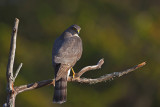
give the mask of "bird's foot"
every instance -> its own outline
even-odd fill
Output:
[[[72,67],[71,68],[73,74],[73,78],[75,78],[75,73]]]

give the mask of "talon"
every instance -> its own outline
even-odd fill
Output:
[[[72,67],[71,68],[73,74],[73,78],[75,78],[75,73]]]

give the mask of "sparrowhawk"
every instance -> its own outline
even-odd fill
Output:
[[[78,35],[81,29],[78,25],[72,25],[63,32],[55,41],[53,46],[52,55],[52,59],[53,65],[55,72],[55,84],[54,93],[53,102],[56,103],[62,103],[66,102],[67,92],[67,79],[70,73],[70,71],[75,64],[80,58],[82,54],[82,41],[80,37]],[[73,75],[74,77],[74,72]]]

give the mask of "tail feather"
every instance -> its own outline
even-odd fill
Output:
[[[66,77],[64,77],[60,79],[55,82],[54,94],[53,101],[55,103],[61,103],[59,104],[66,102],[67,98],[67,74]]]

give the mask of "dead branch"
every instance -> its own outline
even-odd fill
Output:
[[[146,62],[142,62],[142,63],[135,66],[126,70],[119,72],[114,72],[110,74],[106,74],[100,77],[95,79],[83,78],[69,78],[68,81],[72,81],[76,82],[85,83],[93,84],[105,81],[109,80],[113,80],[113,78],[118,77],[120,77],[133,71],[134,71],[139,68],[144,66],[145,64],[146,66]],[[91,70],[93,70],[94,68],[94,66],[90,66],[89,66],[88,70],[87,70],[84,72]],[[102,60],[101,58],[100,62]],[[82,68],[81,72],[83,70]],[[93,67],[93,69],[91,68]]]
[[[13,82],[15,82],[15,78],[16,79],[18,75],[20,70],[21,70],[23,63],[21,63],[18,68],[15,74]]]
[[[25,91],[27,91],[40,88],[49,85],[54,85],[55,83],[55,79],[53,79],[45,80],[33,83],[27,85],[15,86],[14,85],[15,80],[22,66],[22,62],[19,66],[15,74],[15,76],[13,76],[13,68],[15,55],[16,47],[16,42],[18,26],[19,21],[16,17],[15,22],[15,24],[13,28],[12,38],[11,39],[11,43],[9,59],[7,67],[7,79],[8,83],[7,88],[8,92],[7,101],[3,106],[4,107],[15,107],[15,103],[16,95]],[[85,67],[77,73],[76,73],[74,78],[71,76],[68,77],[68,82],[76,82],[85,83],[94,84],[96,83],[105,81],[113,79],[113,78],[122,76],[131,72],[139,68],[144,66],[147,63],[145,62],[144,62],[126,70],[119,72],[114,72],[110,74],[106,74],[98,78],[93,79],[85,78],[81,78],[82,75],[86,72],[91,70],[100,69],[104,62],[104,59],[102,59],[96,64],[98,65],[94,65]]]
[[[81,76],[82,75],[86,72],[90,70],[100,69],[104,62],[104,59],[102,59],[96,64],[98,65],[84,67],[82,70],[75,75],[76,78]]]
[[[92,79],[86,78],[82,78],[78,77],[74,78],[71,76],[68,77],[68,82],[76,82],[85,83],[94,84],[96,83],[105,81],[113,79],[113,78],[122,76],[139,68],[144,66],[146,63],[144,62],[142,63],[137,65],[133,67],[123,71],[119,72],[114,72],[110,74],[106,74],[98,78]],[[33,83],[27,85],[23,85],[16,87],[15,88],[16,93],[18,94],[22,92],[35,89],[43,87],[49,85],[54,85],[55,83],[55,79],[51,79],[49,80],[45,80]],[[92,70],[98,69],[100,66],[101,68],[101,64],[103,63],[98,63],[97,65],[89,66],[88,66],[84,68],[79,72],[78,71],[77,76],[80,72],[81,75],[86,72]],[[103,60],[102,58],[99,62],[103,61]],[[95,68],[96,66],[97,68]]]
[[[15,56],[16,46],[16,42],[18,27],[19,21],[16,17],[15,22],[12,33],[11,38],[10,50],[8,62],[6,75],[7,81],[7,91],[8,95],[7,98],[7,102],[6,106],[9,107],[14,107],[15,103],[15,97],[13,93],[14,91],[14,84],[13,69]]]

